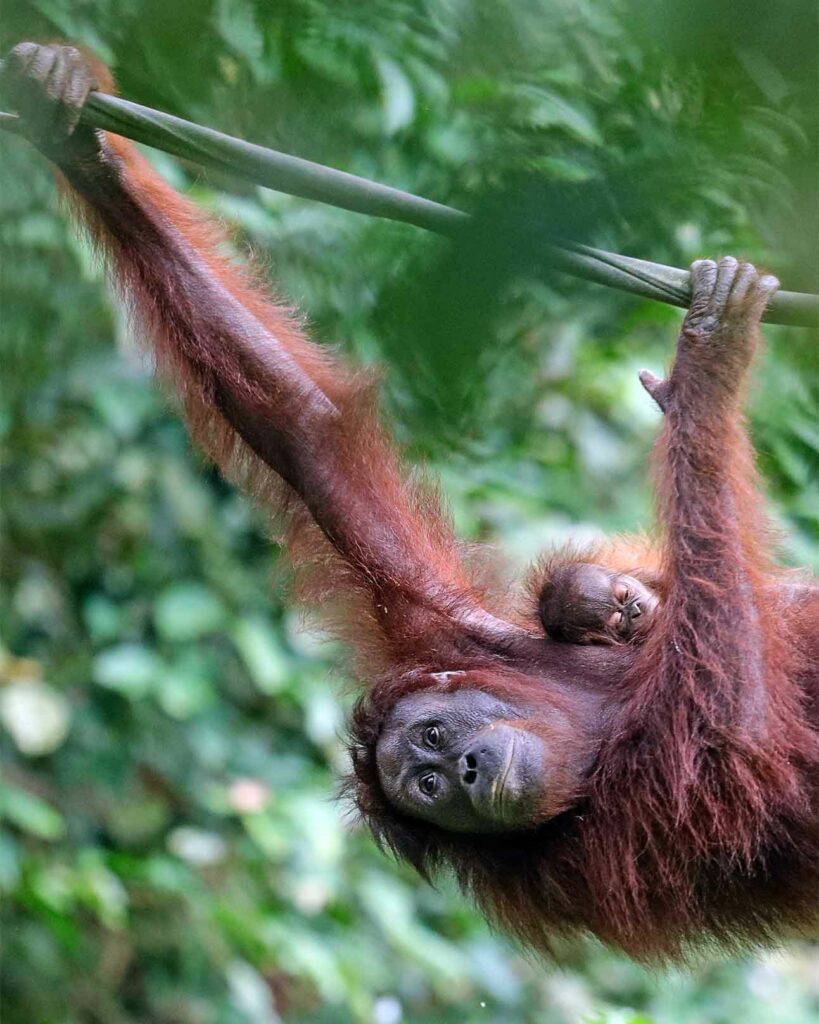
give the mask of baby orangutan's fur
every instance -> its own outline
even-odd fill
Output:
[[[810,581],[796,587],[775,567],[741,408],[742,387],[759,337],[759,319],[778,282],[731,258],[693,265],[691,301],[668,380],[643,379],[666,413],[656,455],[660,541],[648,561],[642,541],[604,566],[645,576],[661,601],[642,644],[558,643],[505,607],[490,608],[457,544],[435,491],[408,477],[377,419],[370,382],[308,339],[301,321],[265,295],[256,277],[225,259],[221,233],[163,181],[128,142],[78,121],[89,90],[112,87],[107,71],[75,48],[22,43],[11,52],[3,68],[7,102],[21,117],[13,125],[59,167],[74,212],[96,242],[164,378],[177,389],[192,436],[225,472],[285,519],[290,553],[299,568],[302,591],[314,600],[342,596],[348,614],[335,624],[358,651],[363,694],[352,717],[350,791],[378,841],[426,875],[448,865],[490,918],[539,950],[550,950],[555,936],[591,933],[639,958],[681,957],[701,946],[761,944],[815,926],[819,893],[819,590]],[[405,748],[438,767],[420,776],[425,790],[402,793],[401,808],[386,796],[387,770]],[[399,731],[431,697],[436,708],[458,704],[466,739],[454,752],[440,723],[425,724],[418,734]],[[461,802],[460,823],[486,820],[489,834],[452,831],[438,800],[438,773]],[[527,770],[516,774],[521,743]]]
[[[600,558],[560,552],[539,564],[537,576],[537,601],[540,623],[551,640],[582,644],[607,644],[640,643],[646,639],[653,625],[660,603],[662,581],[658,574],[645,567],[639,567],[624,571],[615,569]]]

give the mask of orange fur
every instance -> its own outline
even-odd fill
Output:
[[[532,584],[541,588],[556,558],[592,561],[651,579],[662,591],[662,608],[645,644],[607,648],[551,643],[534,627],[489,613],[485,591],[463,559],[435,488],[406,474],[374,411],[373,381],[309,341],[292,311],[265,298],[255,277],[226,258],[224,236],[159,179],[129,143],[80,128],[58,159],[80,218],[106,257],[162,374],[178,392],[192,436],[230,477],[285,519],[287,546],[298,567],[300,594],[319,603],[358,650],[360,675],[369,682],[351,720],[352,794],[378,840],[426,874],[448,865],[490,918],[539,950],[550,950],[555,935],[590,932],[640,958],[683,957],[697,944],[746,945],[815,923],[819,886],[819,588],[785,579],[770,560],[771,535],[762,514],[750,445],[741,419],[739,388],[756,341],[744,306],[727,318],[719,349],[687,319],[664,398],[666,421],[657,453],[662,539],[626,539],[588,552],[563,551],[535,571]],[[547,769],[551,819],[531,831],[489,837],[451,834],[402,814],[387,802],[379,782],[374,750],[384,719],[397,699],[423,687],[485,689],[525,709],[552,753]]]
[[[413,481],[402,470],[393,447],[382,430],[376,410],[372,375],[349,371],[336,356],[306,340],[302,324],[287,307],[275,305],[261,293],[254,275],[227,260],[225,235],[164,183],[128,142],[108,134],[105,145],[119,168],[120,186],[146,220],[177,233],[203,280],[217,283],[247,311],[269,339],[274,339],[305,374],[304,385],[329,398],[337,412],[321,442],[321,458],[328,474],[327,490],[349,490],[349,501],[361,510],[355,529],[334,517],[331,496],[322,508],[307,509],[292,483],[283,486],[279,467],[245,439],[217,409],[216,390],[227,380],[238,406],[251,408],[272,427],[285,431],[297,409],[275,409],[277,366],[267,368],[243,365],[242,355],[203,337],[207,326],[191,325],[189,313],[173,306],[174,271],[172,260],[153,250],[153,265],[137,265],[140,237],[134,227],[105,219],[120,216],[119,210],[102,208],[97,196],[81,205],[82,219],[97,243],[110,253],[124,298],[132,307],[140,336],[150,342],[161,376],[170,381],[181,399],[191,435],[232,480],[267,507],[278,510],[286,548],[298,570],[298,592],[310,603],[340,610],[333,598],[341,592],[344,606],[334,621],[340,633],[351,633],[371,670],[412,650],[419,635],[428,635],[434,618],[445,624],[453,607],[475,601],[473,582],[465,569],[436,490],[422,479]],[[175,335],[197,335],[196,348],[180,345]],[[391,628],[400,619],[400,632]]]

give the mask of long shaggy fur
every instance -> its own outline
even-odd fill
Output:
[[[687,415],[704,384],[692,366],[677,373],[690,392],[669,410],[658,452],[661,540],[632,540],[598,552],[562,552],[556,557],[591,559],[632,574],[647,573],[664,596],[654,632],[639,649],[572,651],[535,636],[534,601],[528,629],[481,626],[485,595],[466,566],[434,487],[406,476],[378,421],[370,376],[350,372],[335,357],[307,340],[301,320],[263,295],[257,280],[224,257],[224,237],[156,176],[128,143],[107,135],[97,163],[63,168],[77,213],[103,252],[165,379],[178,392],[192,436],[229,477],[282,518],[301,596],[330,610],[334,625],[358,649],[360,675],[371,682],[351,718],[352,794],[378,841],[426,875],[448,866],[491,919],[536,949],[550,950],[555,936],[589,932],[639,958],[682,957],[710,942],[739,947],[815,924],[819,883],[819,811],[817,804],[819,701],[819,589],[783,579],[768,559],[768,529],[759,512],[757,481],[738,403],[727,398],[713,414]],[[422,686],[481,688],[539,709],[545,731],[558,713],[578,724],[572,758],[588,767],[581,787],[567,791],[558,815],[535,830],[489,838],[448,834],[390,807],[379,784],[374,751],[385,717],[396,700]],[[317,444],[298,426],[303,396],[327,400],[332,426]],[[275,355],[245,352],[236,341],[243,324],[262,328]],[[297,368],[289,378],[264,368],[268,357]],[[549,574],[549,561],[532,576],[538,588]],[[281,380],[300,379],[298,395]]]

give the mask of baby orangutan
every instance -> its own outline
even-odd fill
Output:
[[[657,591],[659,582],[640,570],[641,578],[592,562],[568,560],[559,562],[548,572],[539,594],[538,606],[540,619],[547,636],[553,640],[579,644],[608,644],[641,643],[648,635],[660,603]]]

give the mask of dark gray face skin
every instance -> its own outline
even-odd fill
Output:
[[[658,597],[640,581],[634,577],[626,574],[617,574],[607,580],[612,610],[603,625],[605,630],[610,631],[611,635],[629,639],[637,634],[644,633],[649,629],[659,605]]]
[[[514,725],[515,720],[521,721],[520,712],[480,690],[465,690],[452,693],[420,692],[409,695],[396,703],[386,723],[375,752],[380,780],[389,801],[407,814],[430,822],[450,831],[479,834],[520,829],[535,824],[544,793],[544,771],[546,745],[540,737]]]

